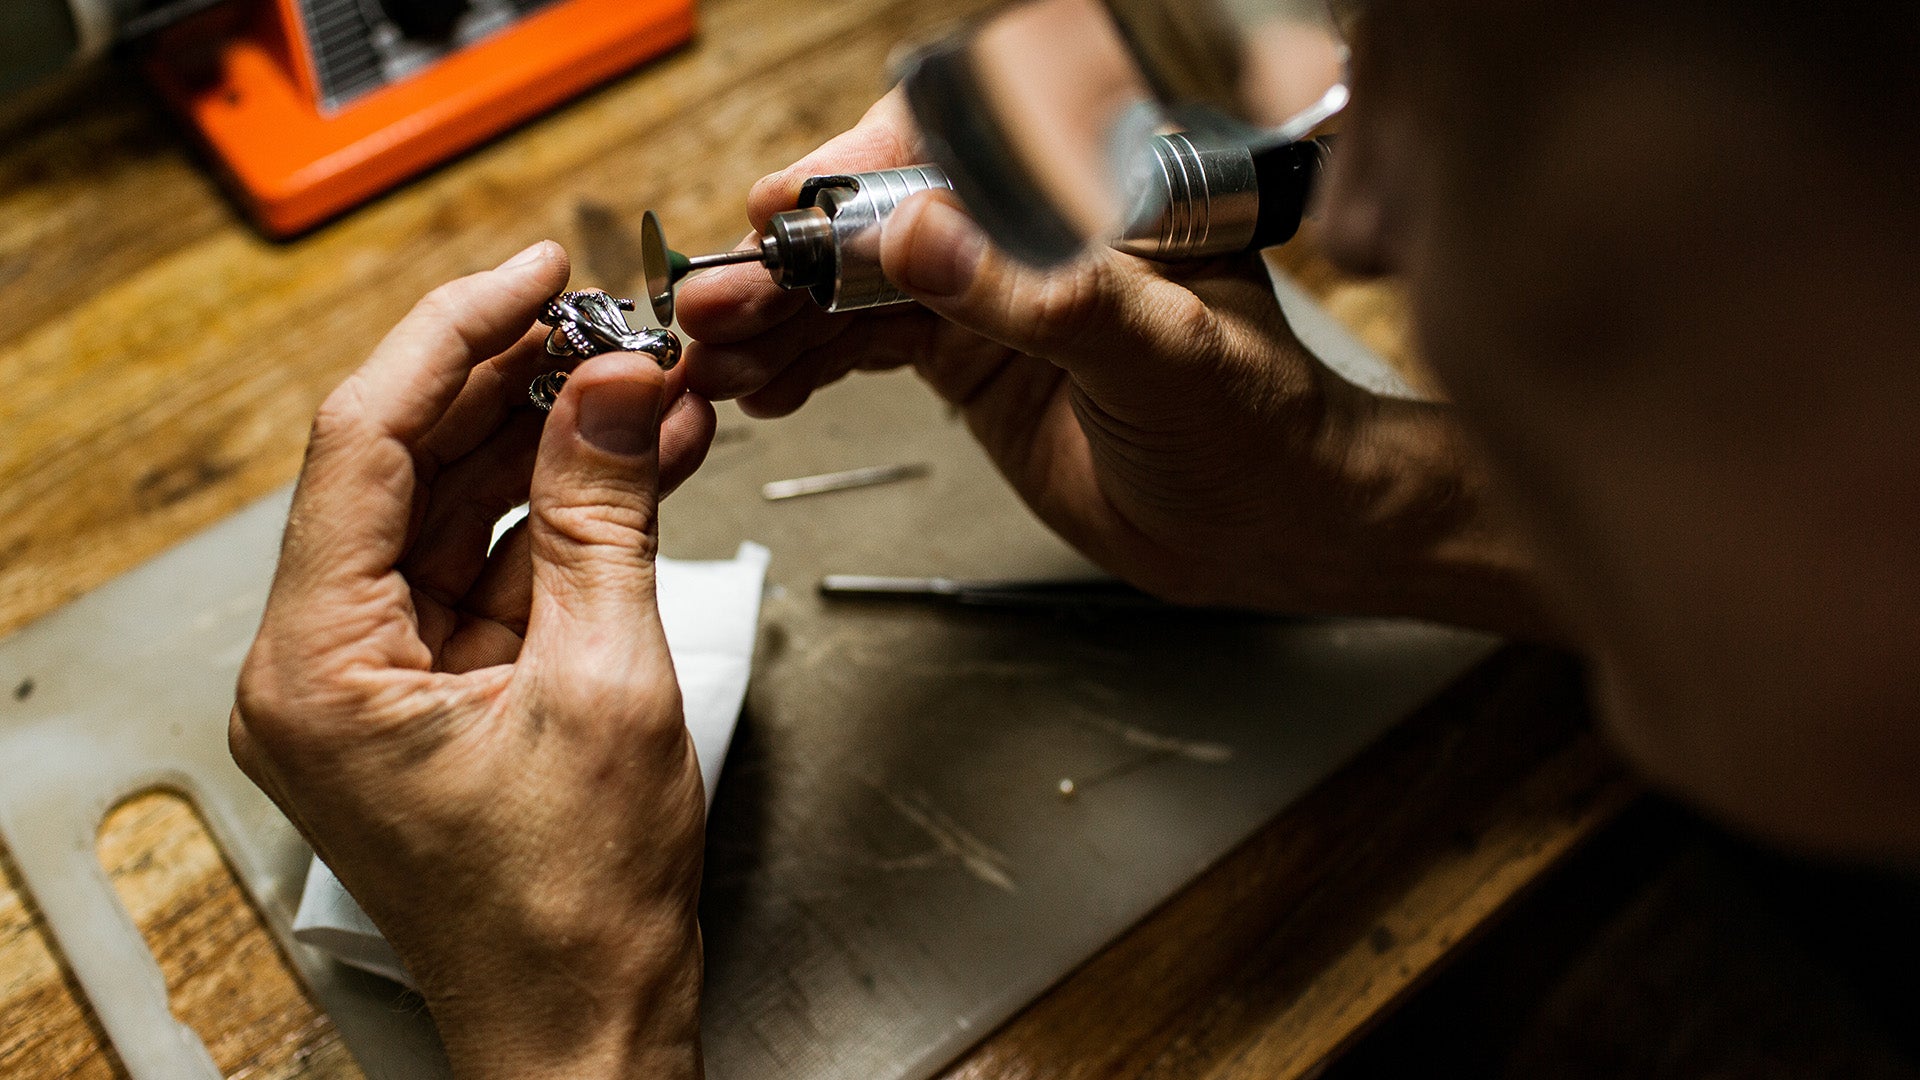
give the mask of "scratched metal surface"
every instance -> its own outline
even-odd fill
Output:
[[[664,508],[666,553],[723,558],[744,538],[765,542],[775,553],[753,687],[712,813],[704,920],[709,961],[706,1036],[716,1079],[926,1077],[1132,923],[1492,646],[1484,637],[1414,625],[1134,614],[1087,618],[823,603],[812,589],[823,572],[1050,578],[1088,568],[1028,516],[947,411],[905,374],[848,380],[785,421],[750,423],[728,408],[707,468]],[[0,644],[0,686],[32,677],[42,690],[0,709],[0,760],[34,760],[36,769],[0,772],[0,827],[129,1072],[139,1080],[217,1075],[193,1035],[171,1021],[159,972],[88,851],[101,814],[122,795],[159,782],[193,795],[282,943],[372,1078],[444,1076],[425,1018],[377,979],[348,972],[286,936],[306,857],[298,837],[226,759],[223,730],[235,670],[256,622],[284,513],[283,495],[263,502]],[[757,494],[766,480],[901,460],[929,462],[929,476],[888,486],[768,505]],[[1070,801],[1057,792],[1063,777],[1080,787]]]
[[[703,472],[666,506],[663,530],[669,555],[724,557],[744,537],[766,543],[775,552],[753,687],[712,811],[703,922],[708,950],[707,1050],[716,1079],[926,1077],[1134,922],[1491,647],[1484,637],[1419,625],[1133,614],[1074,618],[821,600],[812,587],[825,572],[1017,577],[1088,573],[1087,565],[1033,521],[972,445],[962,424],[905,375],[857,379],[825,391],[794,417],[767,425],[723,412],[721,438]],[[931,476],[888,486],[766,505],[755,494],[764,480],[902,460],[933,463]],[[1064,777],[1079,787],[1071,800],[1057,790]]]

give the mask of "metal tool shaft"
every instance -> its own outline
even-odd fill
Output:
[[[755,247],[705,255],[691,256],[686,260],[686,272],[690,272],[722,266],[751,262],[763,262],[765,258],[760,246]]]
[[[762,497],[770,502],[804,496],[871,486],[925,475],[929,469],[923,462],[864,467],[832,473],[768,482],[762,486]]]

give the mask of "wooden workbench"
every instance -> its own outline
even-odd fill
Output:
[[[0,162],[0,635],[15,630],[272,490],[295,475],[313,407],[423,291],[547,236],[565,242],[591,282],[630,286],[637,270],[623,223],[655,206],[689,248],[731,244],[743,230],[741,198],[753,180],[849,125],[881,90],[888,51],[980,1],[849,0],[810,7],[802,19],[782,0],[707,0],[701,42],[294,244],[266,243],[239,221],[175,130],[131,77],[104,73],[38,125],[7,135]],[[983,1078],[1130,1075],[1261,1078],[1306,1075],[1351,1040],[1636,793],[1586,729],[1573,665],[1544,651],[1505,651],[1284,815],[1151,918],[957,1063],[952,1075]],[[229,1076],[358,1076],[338,1037],[288,972],[188,806],[158,794],[130,801],[109,820],[98,850],[167,972],[177,1013],[200,1032]],[[117,1066],[0,855],[0,1076],[116,1076]],[[1385,353],[1405,357],[1393,291],[1341,282],[1303,250],[1293,257],[1311,289]]]

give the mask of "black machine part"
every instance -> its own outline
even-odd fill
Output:
[[[460,19],[468,11],[468,0],[379,0],[380,7],[389,19],[406,37],[422,41],[443,42],[450,40]]]

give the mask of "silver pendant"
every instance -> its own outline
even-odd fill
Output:
[[[652,356],[667,371],[678,363],[682,352],[679,338],[671,330],[654,328],[635,331],[626,321],[623,312],[635,310],[635,302],[596,291],[570,291],[559,294],[545,304],[537,317],[541,324],[551,327],[544,346],[550,356],[582,359],[608,352],[643,352]],[[551,409],[567,377],[567,371],[553,370],[534,378],[527,391],[532,404],[544,411]]]

